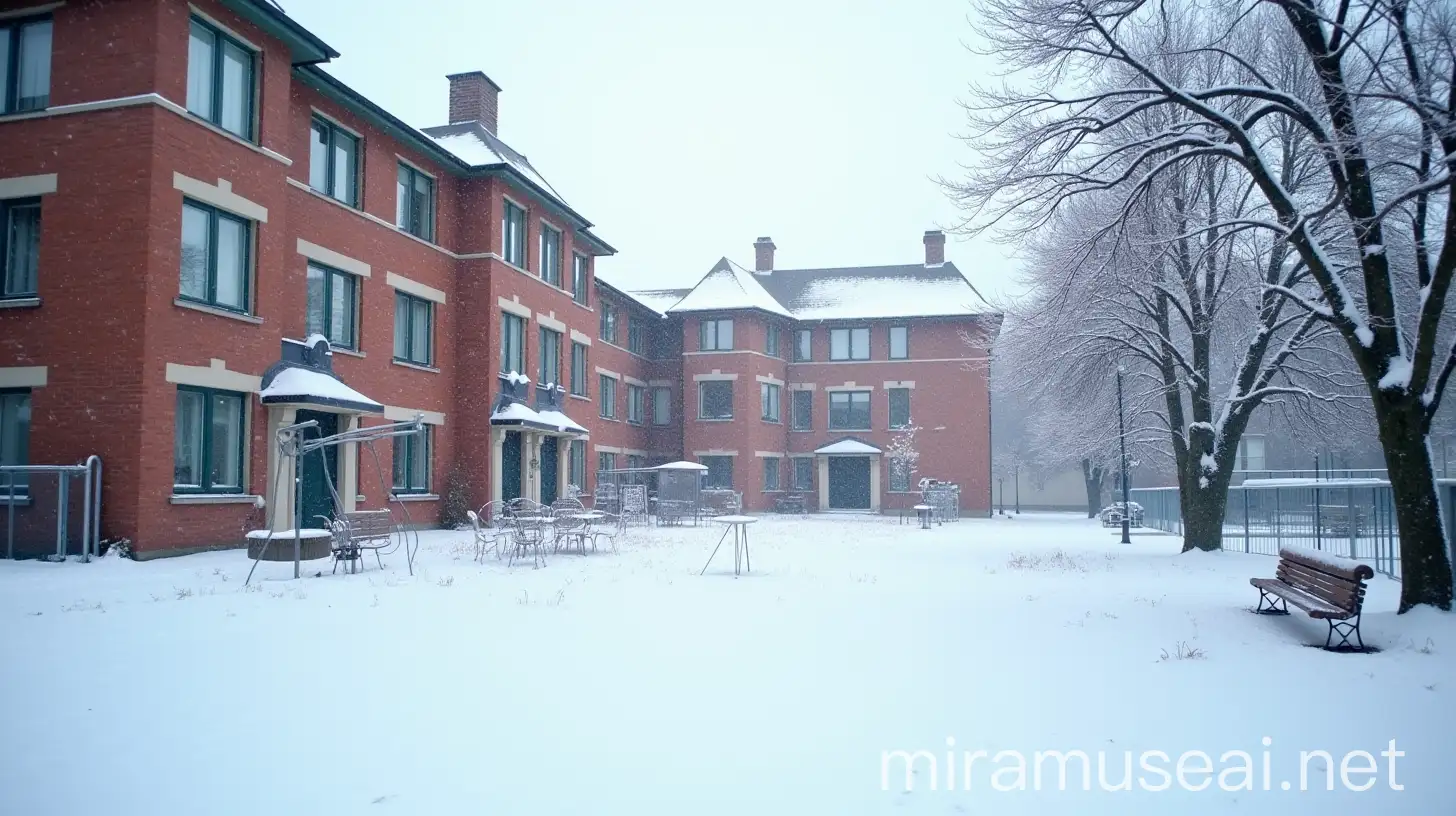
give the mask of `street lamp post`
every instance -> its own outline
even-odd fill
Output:
[[[1015,514],[1020,515],[1019,492],[1019,462],[1014,469],[1014,478],[1015,482],[1014,486],[1015,506]]]
[[[1119,364],[1116,375],[1119,416],[1119,433],[1121,452],[1121,476],[1123,499],[1121,544],[1130,544],[1130,508],[1128,474],[1128,463],[1126,449],[1126,438],[1123,396],[1123,380],[1124,366]]]

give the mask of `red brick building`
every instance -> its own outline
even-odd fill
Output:
[[[414,521],[435,524],[452,489],[473,505],[514,494],[549,499],[574,484],[590,491],[596,470],[695,456],[732,457],[731,477],[751,509],[771,503],[757,459],[781,458],[781,487],[798,472],[786,463],[844,434],[827,427],[828,394],[869,389],[871,427],[853,434],[873,446],[888,444],[887,388],[911,382],[914,423],[922,428],[920,472],[962,483],[968,508],[989,508],[989,423],[985,375],[960,333],[996,331],[969,294],[943,314],[818,314],[790,290],[810,273],[747,273],[723,262],[684,300],[624,292],[595,279],[594,259],[615,252],[521,154],[497,138],[501,89],[479,71],[451,76],[447,125],[413,129],[318,68],[338,53],[265,0],[103,0],[61,3],[0,1],[0,38],[11,58],[0,89],[0,259],[0,463],[72,464],[96,453],[106,462],[102,535],[129,538],[141,556],[239,544],[245,529],[292,518],[290,500],[273,501],[273,487],[294,475],[273,449],[275,428],[308,417],[337,430],[423,415],[426,436],[364,452],[350,448],[305,473],[305,511],[318,509],[320,473],[327,466],[346,508],[369,508],[404,500]],[[331,341],[330,380],[361,399],[339,399],[332,385],[301,395],[274,388],[281,361],[317,333]],[[814,427],[803,431],[753,415],[759,380],[780,386],[784,419],[797,389],[814,390]],[[699,310],[703,289],[728,279],[754,282],[770,299]],[[702,383],[732,382],[733,422],[701,417]],[[870,358],[861,359],[855,333],[851,360],[830,359],[831,331],[869,329]],[[40,484],[12,499],[21,527],[46,528]],[[731,349],[703,349],[703,320],[734,320]],[[890,360],[891,327],[908,326],[910,357]],[[799,330],[810,330],[814,359],[796,362],[788,352]],[[952,264],[916,265],[927,276],[963,280]],[[895,507],[907,498],[880,490],[871,507]],[[770,326],[783,331],[776,357],[764,347]]]

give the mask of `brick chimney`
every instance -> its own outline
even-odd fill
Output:
[[[923,239],[925,250],[925,265],[928,267],[941,265],[945,263],[945,236],[942,230],[926,230]]]
[[[764,236],[758,238],[754,244],[755,252],[755,274],[766,274],[771,273],[774,267],[774,252],[776,248],[770,237]]]
[[[478,121],[491,134],[497,134],[498,116],[498,97],[501,89],[480,70],[447,75],[449,83],[449,122],[451,125]]]

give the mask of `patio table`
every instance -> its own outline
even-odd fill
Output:
[[[731,532],[733,534],[735,546],[735,578],[745,570],[751,572],[751,561],[749,557],[747,526],[758,521],[755,517],[743,515],[724,515],[714,517],[712,520],[725,525],[725,530],[700,574],[704,574],[724,541]]]
[[[591,535],[591,527],[593,523],[608,517],[605,512],[594,510],[587,510],[580,512],[567,514],[566,518],[576,521],[583,522],[583,529],[572,535],[578,539],[580,552],[585,556],[585,542]]]

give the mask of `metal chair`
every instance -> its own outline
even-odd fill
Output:
[[[503,556],[502,541],[510,541],[512,531],[499,525],[498,513],[494,524],[487,508],[491,506],[488,505],[481,510],[486,516],[485,520],[475,511],[467,511],[467,516],[471,523],[475,546],[475,561],[481,563],[488,552],[499,558]]]
[[[578,545],[579,549],[584,555],[585,551],[588,525],[586,520],[574,517],[586,512],[583,504],[574,497],[559,498],[552,504],[551,513],[554,520],[553,527],[553,552],[559,552],[564,540],[569,546],[574,540]]]

